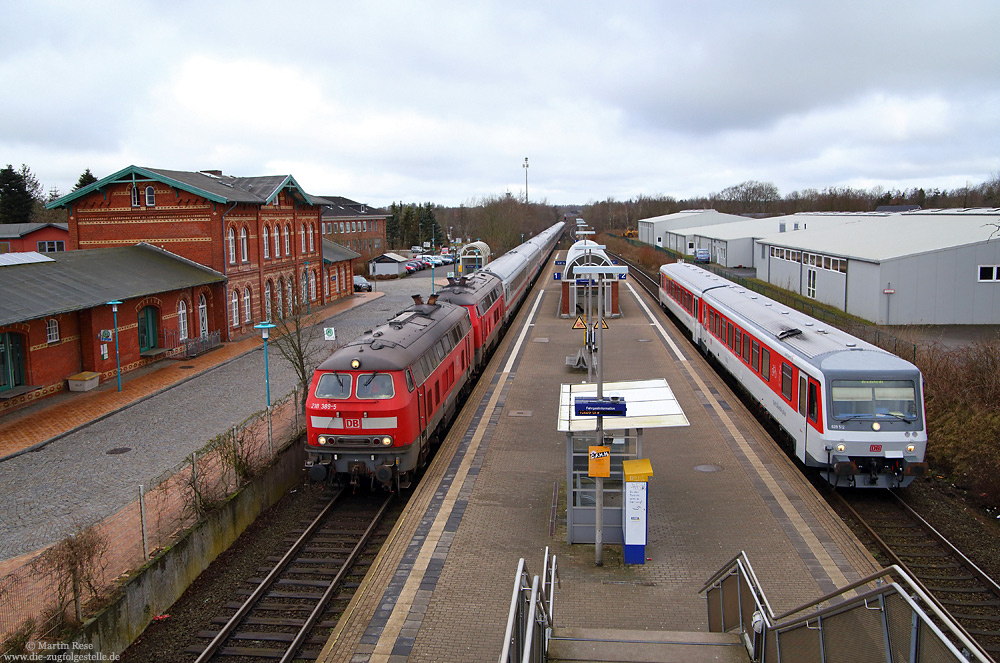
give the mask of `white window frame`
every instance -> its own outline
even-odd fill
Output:
[[[314,228],[311,223],[309,226],[309,252],[311,253],[315,251],[314,232]]]
[[[58,320],[54,318],[50,318],[46,323],[47,343],[55,343],[60,340],[59,331],[59,325]]]
[[[1000,265],[977,265],[977,281],[983,283],[991,283],[1000,281]],[[987,279],[982,279],[982,272],[983,268],[992,268],[993,278]]]
[[[240,246],[241,262],[248,262],[248,236],[246,227],[242,227],[240,233]]]
[[[265,300],[265,320],[270,322],[272,313],[272,285],[270,281],[266,281],[265,286],[264,298]]]
[[[277,224],[274,228],[274,239],[273,237],[274,245],[274,258],[280,258],[281,254],[280,247],[280,230]]]
[[[309,276],[309,280],[310,300],[314,302],[317,298],[317,293],[315,272],[310,271]]]
[[[230,228],[228,232],[228,255],[230,264],[234,264],[236,261],[236,254],[235,241],[236,243],[235,228]]]
[[[263,225],[262,234],[263,256],[266,260],[270,258],[270,236],[269,231],[267,225]]]
[[[187,308],[185,300],[181,299],[178,304],[178,322],[179,340],[183,341],[188,338],[188,329]]]
[[[207,337],[209,333],[208,328],[208,323],[207,300],[205,295],[203,292],[199,297],[199,333],[201,337]]]
[[[300,239],[301,239],[300,245],[301,243],[301,253],[304,254],[306,253],[306,228],[303,224],[301,227]]]
[[[150,185],[145,188],[145,203],[147,207],[155,207],[155,192],[154,187]]]
[[[243,298],[244,318],[244,323],[251,323],[251,292],[249,287],[245,287]]]
[[[284,250],[285,256],[291,255],[290,246],[290,225],[286,224],[284,230]]]
[[[233,290],[231,294],[231,303],[232,325],[234,328],[240,324],[239,307],[239,296],[237,291]]]
[[[140,205],[139,190],[137,186],[133,185],[130,192],[131,194],[131,207],[139,207]]]

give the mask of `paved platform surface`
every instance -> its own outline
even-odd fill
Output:
[[[649,487],[647,562],[642,565],[624,565],[619,547],[604,545],[604,566],[596,567],[593,545],[567,545],[565,519],[566,436],[556,432],[559,384],[582,381],[563,364],[582,344],[582,333],[557,316],[559,291],[551,279],[551,268],[543,275],[452,429],[319,659],[327,662],[398,661],[491,661],[499,657],[517,560],[524,556],[532,573],[539,573],[546,546],[558,557],[561,582],[554,601],[557,627],[707,632],[706,602],[697,593],[703,583],[740,550],[745,550],[776,612],[792,608],[873,571],[878,566],[715,374],[651,301],[644,304],[629,284],[621,292],[623,319],[611,321],[605,335],[606,381],[665,377],[692,424],[688,427],[645,431],[644,450],[655,472]]]

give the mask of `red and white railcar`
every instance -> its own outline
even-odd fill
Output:
[[[926,431],[922,378],[919,369],[911,363],[851,335],[689,263],[675,263],[660,267],[659,299],[662,307],[672,313],[689,332],[694,343],[706,354],[714,357],[782,428],[792,440],[796,457],[807,466],[820,468],[825,479],[832,484],[865,487],[903,487],[925,472]]]

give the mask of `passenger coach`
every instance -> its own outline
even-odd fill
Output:
[[[925,472],[926,431],[921,373],[913,364],[855,337],[693,265],[680,263],[660,266],[659,303],[684,325],[702,352],[715,358],[781,427],[791,439],[796,457],[807,466],[820,468],[825,479],[832,484],[865,487],[903,487]]]

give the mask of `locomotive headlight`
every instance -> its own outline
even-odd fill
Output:
[[[873,422],[872,425],[872,430],[876,431],[880,431],[881,426],[879,422]]]
[[[391,446],[392,444],[392,438],[388,436],[382,438],[381,442],[383,446]]]
[[[360,359],[354,358],[356,359],[352,359],[350,365],[352,369],[359,369],[361,365],[361,363]]]
[[[324,445],[326,444],[328,440],[326,436],[320,435],[317,439],[318,444],[320,445]]]
[[[839,452],[844,452],[846,448],[846,444],[841,443],[837,445],[836,450]]]
[[[915,446],[914,444],[911,444],[907,445],[906,449],[908,453],[913,453],[915,450]]]

